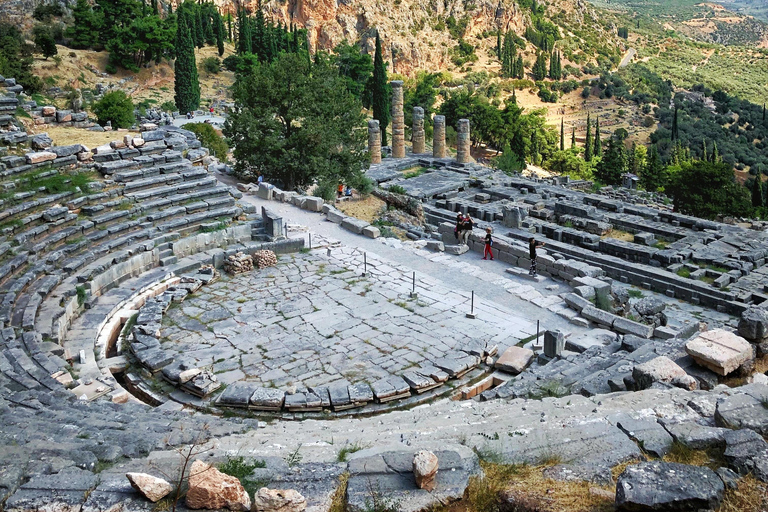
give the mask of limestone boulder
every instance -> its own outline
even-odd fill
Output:
[[[420,450],[415,456],[413,460],[413,471],[417,486],[420,488],[432,492],[435,488],[438,469],[438,458],[434,453],[424,450]]]
[[[727,375],[739,368],[743,364],[749,362],[754,358],[752,348],[747,340],[728,331],[720,329],[715,329],[700,334],[686,343],[686,352],[700,365],[722,376]]]
[[[168,495],[172,490],[172,485],[165,480],[145,473],[126,473],[126,477],[133,488],[143,496],[154,503]]]
[[[42,133],[32,136],[30,139],[30,144],[33,149],[38,150],[44,150],[51,147],[53,143],[52,139],[48,135],[47,133]]]
[[[27,164],[35,164],[42,163],[47,161],[51,161],[57,158],[57,156],[55,153],[48,151],[40,151],[38,152],[31,152],[26,154],[26,160]]]
[[[254,496],[253,504],[251,510],[253,512],[303,512],[307,507],[307,502],[303,495],[297,491],[292,489],[284,490],[261,488]]]
[[[659,356],[643,364],[637,365],[633,368],[632,375],[636,383],[637,389],[647,389],[655,382],[672,383],[676,378],[680,379],[687,375],[685,371],[678,365],[666,356]]]
[[[624,470],[617,480],[616,497],[617,510],[634,512],[657,511],[687,511],[696,512],[702,509],[709,510],[717,508],[722,501],[725,489],[722,479],[710,468],[655,461],[631,465]]]
[[[738,331],[739,335],[748,340],[755,343],[759,343],[768,340],[768,309],[754,307],[750,307],[743,312],[738,327]]]
[[[234,511],[248,511],[251,507],[251,499],[237,478],[223,473],[214,467],[199,460],[194,460],[189,473],[189,487],[186,497],[186,505],[192,509],[221,509],[225,508]]]
[[[512,346],[505,350],[503,354],[499,357],[495,363],[495,367],[500,370],[508,373],[517,374],[521,373],[530,363],[534,356],[534,352],[532,350],[522,347]]]

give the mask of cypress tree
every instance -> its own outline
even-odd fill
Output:
[[[760,208],[764,206],[764,202],[762,188],[761,177],[759,173],[754,179],[751,193],[752,206],[756,208]]]
[[[215,12],[214,22],[215,26],[217,49],[219,57],[223,56],[224,50],[224,30],[223,21],[221,15],[217,12]]]
[[[177,25],[175,73],[175,103],[180,112],[185,113],[197,109],[200,101],[200,89],[194,50],[194,44],[188,23],[188,15],[179,15]]]
[[[201,6],[193,4],[194,8],[193,16],[192,16],[194,24],[194,31],[193,36],[195,45],[199,48],[203,47],[205,43],[205,37],[203,29],[203,15]]]
[[[676,105],[675,107],[672,128],[671,140],[674,141],[679,139],[678,130],[678,106]]]
[[[766,105],[764,102],[762,112],[762,120],[765,121],[766,117]]]
[[[516,89],[513,88],[513,92],[511,100],[512,104],[517,104],[516,93]]]
[[[716,141],[713,141],[713,143],[712,162],[717,163],[721,160],[718,150]]]
[[[238,14],[238,38],[237,53],[239,54],[252,53],[252,42],[250,22],[245,10],[243,8]]]
[[[253,52],[258,56],[260,61],[266,60],[268,51],[266,43],[265,22],[263,12],[261,6],[261,0],[258,3],[258,9],[254,21],[252,36],[252,46]]]
[[[702,161],[709,161],[709,156],[706,141],[706,139],[702,139],[702,145],[703,143],[702,150]]]
[[[602,147],[600,138],[599,117],[596,120],[596,124],[594,140],[594,149],[593,154],[598,157],[602,156]]]
[[[502,50],[501,45],[501,31],[497,29],[497,41],[496,48],[497,58],[501,59],[502,56],[501,51]]]
[[[387,146],[386,131],[389,121],[389,102],[387,82],[387,74],[382,55],[380,38],[377,30],[376,38],[373,75],[371,79],[372,81],[372,96],[373,118],[379,121],[381,133],[381,142],[382,146]]]
[[[575,148],[576,146],[575,127],[572,127],[571,146],[571,148]]]
[[[216,36],[216,29],[215,20],[211,17],[212,4],[206,3],[201,8],[204,35],[206,44],[212,45],[217,43]]]
[[[516,78],[521,79],[525,78],[524,77],[524,72],[525,74],[524,67],[523,59],[522,55],[518,55],[516,69],[517,67],[517,74]]]
[[[563,118],[561,118],[561,122],[560,139],[560,150],[564,152],[564,122]]]
[[[587,121],[586,126],[587,124],[587,129],[585,143],[585,150],[584,157],[587,162],[591,162],[593,155],[593,149],[591,131],[591,125],[590,114],[588,113]]]

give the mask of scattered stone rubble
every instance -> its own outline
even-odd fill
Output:
[[[253,271],[254,267],[253,260],[253,256],[239,252],[230,256],[225,260],[224,269],[228,274],[234,275]]]

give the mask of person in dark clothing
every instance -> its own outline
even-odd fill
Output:
[[[468,245],[468,241],[469,237],[472,232],[473,228],[473,222],[468,213],[465,217],[460,229],[460,240],[463,245]]]
[[[487,226],[486,230],[485,241],[484,255],[483,259],[486,260],[488,255],[490,255],[490,260],[494,260],[492,249],[493,241],[491,232],[492,232],[491,228]]]
[[[456,225],[454,229],[454,234],[457,240],[458,241],[460,237],[460,233],[462,224],[464,219],[463,215],[460,211],[457,215],[456,220]]]
[[[529,240],[529,255],[531,260],[531,264],[529,272],[529,276],[530,275],[535,277],[537,272],[536,267],[536,260],[537,256],[536,249],[545,245],[545,242],[537,242],[532,236]]]

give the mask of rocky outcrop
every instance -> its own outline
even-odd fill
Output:
[[[220,472],[217,468],[196,459],[192,464],[189,475],[189,489],[186,496],[186,505],[192,509],[220,509],[224,508],[234,511],[250,511],[251,501],[249,496],[238,479]]]

